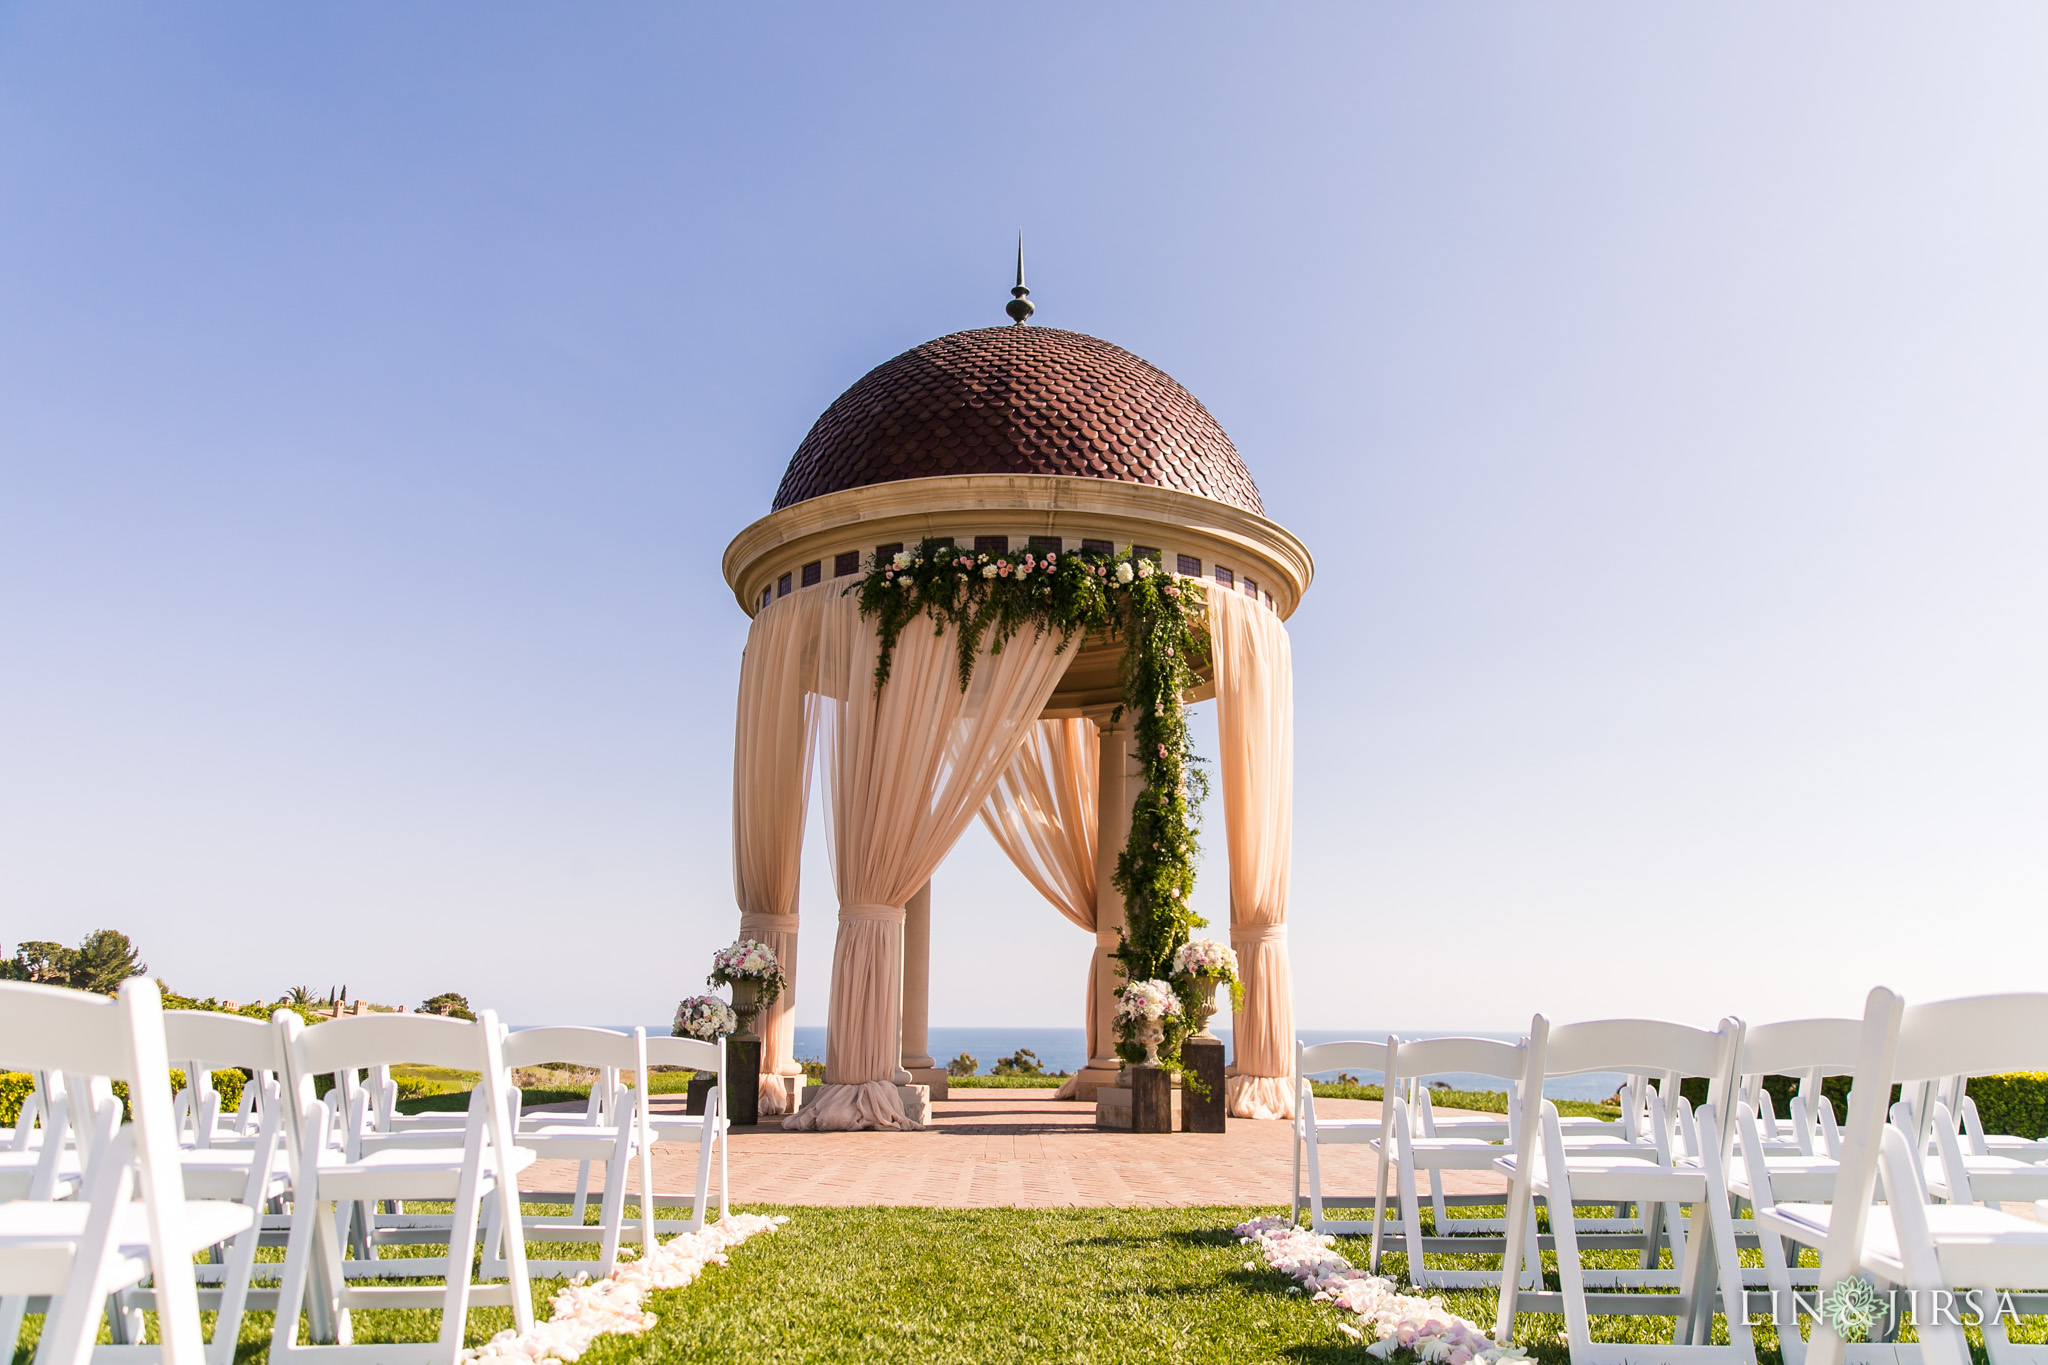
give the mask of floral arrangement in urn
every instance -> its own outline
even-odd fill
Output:
[[[1182,1015],[1181,1003],[1171,984],[1158,980],[1133,982],[1121,989],[1114,1016],[1118,1022],[1133,1026],[1133,1036],[1145,1049],[1145,1066],[1159,1066],[1158,1048],[1164,1037],[1164,1021]]]
[[[672,1028],[672,1036],[712,1041],[735,1032],[741,1022],[730,1004],[716,996],[697,996],[684,999],[678,1006]]]
[[[1233,1008],[1241,1008],[1243,991],[1236,954],[1226,943],[1208,938],[1196,938],[1182,945],[1175,953],[1170,968],[1172,976],[1191,985],[1196,1000],[1193,1007],[1197,1036],[1211,1037],[1207,1023],[1216,1011],[1215,991],[1218,984],[1229,983]]]
[[[758,1013],[779,995],[785,983],[780,965],[771,949],[759,940],[741,939],[714,954],[712,970],[706,984],[730,986],[733,996],[732,1008],[739,1019],[739,1038],[754,1038],[753,1022]]]

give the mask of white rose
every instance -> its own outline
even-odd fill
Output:
[[[1116,570],[1116,577],[1119,583],[1126,584],[1132,582],[1134,576],[1132,568],[1128,560],[1117,563]]]
[[[981,576],[985,579],[992,579],[996,577],[998,573],[998,567],[993,564],[987,564],[981,570]]]
[[[909,567],[912,561],[911,555],[907,552],[897,552],[894,556],[892,562],[894,567],[900,570]]]
[[[1149,560],[1145,560],[1140,562],[1138,569],[1138,575],[1142,578],[1148,578],[1152,576],[1155,571],[1153,563]]]

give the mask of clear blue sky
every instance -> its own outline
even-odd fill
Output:
[[[1267,7],[93,6],[0,7],[0,941],[122,927],[175,988],[250,998],[299,983],[398,1002],[454,987],[520,1021],[662,1019],[728,937],[731,700],[745,624],[717,569],[816,415],[865,369],[935,334],[999,322],[1014,231],[1026,229],[1039,321],[1111,338],[1174,373],[1231,431],[1275,516],[1312,546],[1320,576],[1294,623],[1299,715],[1294,946],[1302,1024],[1509,1027],[1532,1011],[1769,1017],[1851,1009],[1878,979],[1916,996],[2041,985],[2048,897],[2048,15],[2037,7]],[[938,877],[935,1023],[1074,1025],[1087,946],[974,834]],[[833,897],[813,848],[799,1018],[822,1023]],[[1220,801],[1201,903],[1224,919]]]

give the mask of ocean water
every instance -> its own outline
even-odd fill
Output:
[[[932,1026],[929,1030],[929,1051],[942,1067],[962,1052],[978,1060],[978,1074],[991,1074],[998,1057],[1015,1054],[1020,1048],[1034,1052],[1047,1072],[1078,1070],[1086,1061],[1084,1030],[1076,1028],[972,1028]],[[1612,1096],[1627,1078],[1617,1073],[1588,1073],[1549,1081],[1544,1092],[1551,1098],[1599,1100]],[[1300,1030],[1299,1038],[1310,1045],[1347,1040],[1383,1041],[1390,1032],[1404,1038],[1453,1036],[1442,1031],[1362,1030]],[[798,1058],[825,1058],[825,1028],[798,1027],[795,1049]],[[1505,1084],[1493,1078],[1459,1073],[1432,1077],[1457,1089],[1502,1090]],[[1362,1083],[1375,1084],[1384,1080],[1379,1072],[1353,1072]],[[1464,1034],[1510,1041],[1518,1041],[1519,1034]],[[1231,1036],[1229,1029],[1217,1026],[1213,1031],[1228,1044]],[[1334,1079],[1336,1072],[1318,1074],[1317,1079]]]
[[[977,1059],[977,1074],[991,1074],[998,1059],[1026,1048],[1035,1054],[1046,1072],[1074,1072],[1086,1062],[1085,1033],[1079,1028],[932,1027],[927,1041],[934,1058],[942,1068],[962,1053]],[[1545,1095],[1554,1099],[1604,1100],[1614,1095],[1627,1078],[1619,1073],[1596,1072],[1550,1080],[1545,1086]],[[1476,1036],[1516,1042],[1520,1035],[1501,1033],[1450,1034],[1445,1032],[1389,1030],[1384,1028],[1359,1030],[1300,1030],[1298,1037],[1309,1045],[1347,1040],[1382,1041],[1391,1033],[1409,1039],[1452,1036]],[[821,1026],[798,1026],[794,1051],[799,1059],[825,1059],[825,1029]],[[1427,1079],[1444,1082],[1456,1089],[1502,1091],[1504,1083],[1494,1078],[1460,1073],[1448,1073]],[[1363,1070],[1352,1073],[1362,1084],[1378,1084],[1384,1079],[1380,1072]],[[667,1035],[668,1023],[646,1025],[650,1033]],[[1213,1031],[1228,1044],[1232,1037],[1229,1028],[1215,1027]],[[1336,1072],[1315,1073],[1316,1079],[1334,1080]],[[600,1027],[627,1029],[633,1026],[611,1024]]]

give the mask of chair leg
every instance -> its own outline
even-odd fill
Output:
[[[1419,1215],[1420,1204],[1417,1183],[1417,1173],[1410,1153],[1404,1153],[1411,1159],[1401,1161],[1396,1174],[1403,1224],[1408,1278],[1411,1284],[1420,1287],[1429,1284],[1430,1274],[1427,1264]]]
[[[713,1153],[711,1144],[717,1139],[711,1125],[707,1122],[700,1144],[697,1179],[694,1191],[692,1220],[688,1232],[699,1232],[705,1224],[709,1194],[710,1163]]]
[[[721,1220],[730,1216],[729,1195],[728,1148],[729,1132],[721,1107],[719,1118],[719,1130],[718,1138],[720,1194],[719,1210]]]
[[[630,1167],[631,1125],[621,1122],[612,1157],[605,1164],[605,1179],[601,1207],[601,1223],[603,1231],[597,1277],[609,1277],[616,1267],[622,1232],[625,1191]]]
[[[1518,1295],[1526,1270],[1523,1265],[1525,1233],[1533,1234],[1533,1210],[1524,1173],[1518,1169],[1510,1181],[1505,1210],[1505,1238],[1495,1328],[1492,1336],[1498,1344],[1505,1345],[1512,1343]],[[1531,1264],[1540,1271],[1540,1260],[1532,1260]]]
[[[1557,1258],[1570,1356],[1577,1361],[1591,1360],[1593,1354],[1582,1262],[1576,1236],[1574,1207],[1561,1132],[1553,1113],[1544,1113],[1545,1164],[1548,1192],[1545,1196]]]
[[[471,1152],[465,1161],[452,1211],[441,1326],[439,1340],[452,1362],[462,1345],[471,1288],[472,1258],[475,1254],[481,1210],[481,1161],[477,1152],[480,1127],[473,1122],[471,1130]],[[505,1177],[494,1177],[494,1186]]]
[[[297,1343],[299,1322],[304,1310],[314,1235],[314,1223],[321,1215],[310,1191],[301,1190],[305,1206],[295,1208],[287,1237],[286,1253],[275,1313],[269,1358],[273,1365],[279,1365]]]
[[[1370,1272],[1375,1275],[1381,1274],[1383,1247],[1383,1234],[1389,1174],[1389,1161],[1383,1149],[1376,1163],[1376,1186],[1370,1260]],[[1387,1145],[1386,1126],[1382,1124],[1382,1149]]]

